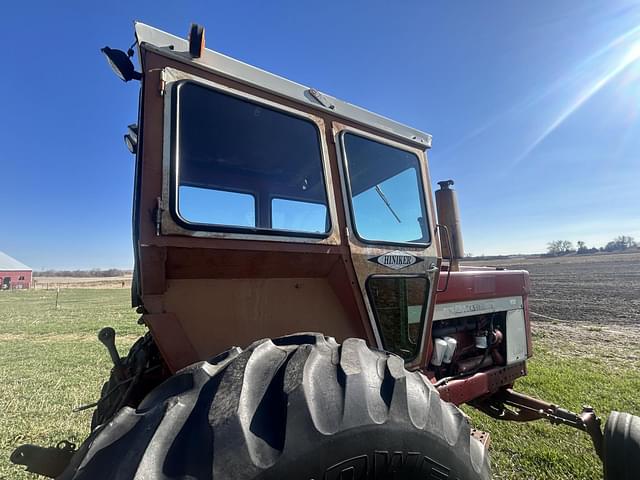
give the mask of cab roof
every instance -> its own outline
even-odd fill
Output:
[[[325,109],[335,116],[354,121],[407,141],[422,149],[431,148],[431,135],[412,128],[316,90],[286,79],[209,49],[205,49],[200,58],[192,58],[189,53],[189,45],[187,40],[175,36],[140,22],[135,22],[135,30],[138,46],[153,50],[182,62],[193,64],[222,76],[250,85],[291,100],[312,106],[317,109]]]

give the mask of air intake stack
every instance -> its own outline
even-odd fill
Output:
[[[450,188],[454,183],[452,179],[438,182],[440,189],[435,192],[438,220],[439,224],[447,227],[449,234],[449,241],[441,237],[442,257],[451,259],[450,269],[456,272],[459,268],[459,260],[464,257],[464,251],[457,196],[456,192]]]

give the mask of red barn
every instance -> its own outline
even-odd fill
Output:
[[[25,289],[30,287],[32,279],[32,269],[24,264],[4,253],[0,251],[0,289]]]

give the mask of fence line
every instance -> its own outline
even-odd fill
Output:
[[[75,282],[39,282],[36,280],[31,283],[31,288],[37,290],[55,290],[59,288],[65,289],[72,288],[95,288],[99,287],[112,288],[131,288],[131,279],[125,280],[98,280]]]

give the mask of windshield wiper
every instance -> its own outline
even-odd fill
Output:
[[[379,186],[380,185],[375,185],[375,190],[383,201],[389,210],[398,222],[398,223],[402,223],[400,219],[391,206],[390,202],[387,199],[385,195]]]

